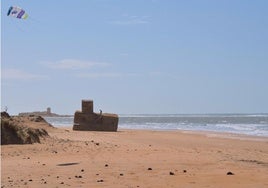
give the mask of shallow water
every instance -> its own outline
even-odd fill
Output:
[[[205,131],[225,132],[259,136],[263,136],[268,137],[268,114],[201,114],[194,115],[194,114],[189,115],[177,114],[123,114],[119,116],[119,128],[126,129],[138,129],[161,130],[182,130]],[[69,117],[44,117],[48,122],[57,127],[72,126],[73,124],[73,116]]]

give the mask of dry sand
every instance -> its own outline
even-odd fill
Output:
[[[215,187],[259,187],[268,187],[268,138],[254,138],[254,137],[209,133],[197,133],[173,131],[120,130],[117,132],[90,132],[74,131],[70,128],[50,129],[48,131],[51,138],[47,138],[39,144],[21,145],[6,145],[1,147],[2,168],[1,187],[134,187],[141,187]],[[226,175],[230,171],[235,175]]]

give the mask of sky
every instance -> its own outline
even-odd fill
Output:
[[[73,114],[77,110],[81,110],[81,99],[92,99],[94,103],[94,109],[97,113],[101,108],[103,112],[122,114],[171,114],[238,113],[268,113],[268,0],[224,0],[220,1],[208,0],[68,0],[61,1],[49,0],[44,1],[30,0],[1,0],[1,111],[7,107],[9,113],[14,115],[21,112],[42,111],[50,106],[53,113],[64,114]],[[30,16],[25,20],[20,20],[6,15],[10,6],[18,6],[24,9]]]

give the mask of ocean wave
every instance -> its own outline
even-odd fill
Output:
[[[137,129],[160,130],[180,130],[203,131],[209,131],[224,132],[244,134],[248,135],[263,136],[268,136],[268,116],[245,115],[241,116],[231,115],[226,116],[222,115],[221,116],[211,115],[210,116],[206,115],[199,116],[193,115],[189,115],[163,114],[152,115],[150,114],[136,114],[126,115],[119,115],[119,123],[118,127],[122,129]],[[71,126],[73,125],[73,116],[71,117],[46,117],[45,119],[51,124],[56,127]]]

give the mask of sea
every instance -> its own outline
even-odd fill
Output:
[[[133,129],[160,130],[173,130],[196,131],[204,131],[226,133],[232,133],[248,135],[268,137],[268,114],[120,114],[119,119],[118,129]],[[70,116],[68,117],[45,117],[46,121],[56,127],[65,127],[72,126],[74,117]]]

